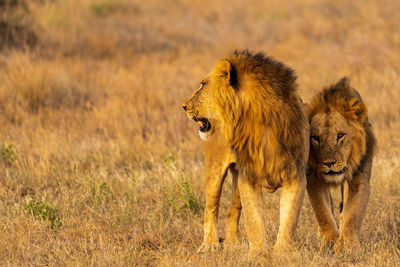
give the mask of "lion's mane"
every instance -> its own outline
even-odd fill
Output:
[[[290,177],[301,168],[305,168],[303,158],[305,154],[304,142],[308,124],[306,116],[304,115],[302,103],[297,94],[296,77],[293,70],[275,60],[260,53],[253,55],[246,51],[244,52],[237,52],[218,62],[211,77],[217,85],[218,90],[213,91],[217,111],[221,124],[221,131],[237,155],[238,164],[252,176],[256,178],[270,174],[276,175],[275,181],[269,181],[279,186],[282,177]]]

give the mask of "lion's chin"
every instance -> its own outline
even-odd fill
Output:
[[[345,167],[344,169],[338,172],[330,171],[326,173],[325,172],[321,172],[320,174],[322,177],[327,183],[340,184],[344,181],[344,179]]]
[[[200,137],[203,141],[208,141],[210,137],[210,133],[208,132],[203,132],[199,130],[198,132]]]

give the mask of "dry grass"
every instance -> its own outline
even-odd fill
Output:
[[[129,266],[133,265],[224,266],[255,264],[309,266],[400,266],[400,78],[399,64],[400,46],[400,1],[338,1],[296,0],[286,4],[281,1],[255,1],[251,4],[243,1],[184,1],[72,0],[68,1],[29,1],[29,26],[37,38],[36,46],[9,46],[0,53],[0,167],[0,266]],[[196,132],[196,126],[186,118],[181,106],[216,60],[237,48],[265,51],[297,70],[300,93],[306,102],[321,88],[345,75],[349,76],[369,107],[369,114],[378,138],[379,150],[374,163],[371,198],[361,233],[364,253],[359,258],[341,257],[320,249],[316,235],[316,222],[307,197],[303,207],[298,228],[298,252],[290,256],[266,256],[254,262],[247,261],[245,230],[241,221],[242,245],[235,249],[208,254],[197,254],[196,249],[201,244],[204,200],[202,146]],[[278,193],[265,195],[265,216],[268,240],[272,248],[278,225]],[[221,217],[225,217],[230,195],[229,179],[223,191]],[[54,213],[61,217],[62,225],[51,224]],[[220,230],[222,237],[225,222],[221,219]]]

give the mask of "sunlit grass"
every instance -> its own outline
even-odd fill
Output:
[[[151,265],[184,266],[288,265],[301,266],[396,266],[400,260],[400,133],[400,92],[398,15],[400,6],[396,1],[325,1],[259,2],[251,4],[240,1],[225,2],[211,1],[29,1],[30,28],[38,39],[34,46],[6,46],[0,53],[0,202],[0,265],[21,266],[109,266]],[[200,255],[196,251],[202,240],[204,202],[202,143],[197,134],[196,125],[188,120],[180,106],[211,68],[217,59],[236,49],[264,51],[295,69],[297,74],[300,94],[306,103],[320,89],[344,76],[350,77],[352,85],[360,92],[368,107],[369,117],[379,142],[371,179],[372,192],[361,234],[363,253],[358,259],[337,256],[328,250],[319,250],[316,220],[306,196],[297,230],[296,252],[291,255],[269,255],[252,262],[247,259],[247,242],[243,220],[240,226],[242,244],[238,248]],[[277,233],[279,192],[265,195],[265,215],[268,250],[272,248]],[[224,220],[230,200],[231,182],[228,176],[221,201],[219,232],[224,237]],[[334,196],[337,203],[339,198],[337,191]]]

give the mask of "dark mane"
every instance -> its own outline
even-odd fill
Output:
[[[294,70],[285,65],[281,62],[271,57],[267,56],[262,53],[258,53],[254,55],[247,50],[241,51],[235,51],[228,57],[228,61],[230,58],[234,59],[232,63],[239,73],[247,73],[256,74],[258,79],[267,84],[276,92],[279,96],[286,97],[292,92],[296,90],[297,88],[296,80],[297,78]]]

